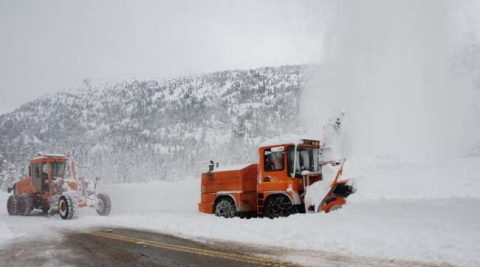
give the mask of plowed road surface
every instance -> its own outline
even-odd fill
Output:
[[[236,243],[197,242],[158,233],[129,229],[96,229],[86,232],[74,232],[62,229],[54,229],[58,234],[52,236],[40,238],[22,238],[9,243],[0,250],[0,266],[20,266],[82,266],[190,266],[301,266],[291,261],[300,262],[307,266],[414,266],[436,266],[436,265],[418,262],[378,259],[363,257],[350,257],[328,253],[323,253],[308,251],[296,251],[292,249],[267,248],[253,247]]]
[[[75,232],[65,233],[64,237],[59,240],[48,239],[44,240],[25,240],[21,242],[15,242],[0,250],[0,266],[296,266],[287,262],[274,261],[270,259],[249,255],[242,250],[231,247],[205,244],[162,234],[126,229],[120,229],[108,230],[102,229],[89,232]]]

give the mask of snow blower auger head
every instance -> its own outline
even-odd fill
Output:
[[[40,210],[47,214],[52,215],[58,213],[62,219],[71,219],[75,214],[76,209],[86,207],[96,208],[97,213],[102,216],[108,216],[111,210],[111,204],[110,197],[106,194],[97,194],[96,189],[99,178],[92,182],[82,178],[77,179],[76,175],[75,166],[72,161],[71,170],[73,178],[65,179],[65,174],[68,158],[63,155],[42,153],[31,159],[29,163],[29,176],[15,183],[12,189],[13,193],[9,198],[7,202],[7,210],[10,215],[30,215],[34,209]]]
[[[343,160],[329,162],[328,164],[323,164],[322,171],[322,179],[308,187],[305,196],[305,206],[307,211],[312,212],[323,212],[327,213],[337,209],[346,204],[346,198],[351,194],[355,193],[356,189],[352,179],[341,179],[343,174],[343,169],[346,159],[341,159]]]

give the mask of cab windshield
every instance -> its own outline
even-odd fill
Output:
[[[297,153],[294,153],[295,146],[291,146],[287,148],[288,160],[288,172],[290,176],[292,176],[294,167],[295,164],[295,177],[301,177],[301,172],[305,170],[312,172],[316,172],[320,171],[320,167],[318,158],[319,154],[319,148],[311,148],[297,147]],[[296,160],[294,159],[296,155]]]
[[[52,177],[59,177],[63,178],[64,177],[65,169],[65,163],[63,162],[55,162],[51,163],[51,173]]]

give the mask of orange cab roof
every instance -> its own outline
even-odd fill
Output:
[[[68,159],[65,155],[59,154],[50,154],[38,153],[35,158],[30,159],[31,164],[32,163],[35,163],[49,161],[65,161]]]

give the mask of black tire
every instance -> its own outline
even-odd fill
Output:
[[[230,218],[232,218],[236,216],[236,207],[234,202],[232,198],[228,197],[224,197],[219,200],[215,206],[215,215],[219,217]]]
[[[265,210],[265,214],[268,218],[272,219],[280,217],[287,217],[293,214],[298,213],[298,210],[296,206],[291,202],[289,198],[283,195],[279,195],[277,196],[273,196],[267,201],[267,205]]]
[[[19,201],[18,197],[12,195],[8,198],[7,205],[7,210],[10,216],[11,215],[18,215]]]
[[[22,208],[21,213],[22,211],[21,215],[28,216],[30,215],[33,209],[33,201],[32,197],[28,194],[23,194],[21,197]]]
[[[23,215],[23,214],[25,210],[25,204],[22,197],[23,195],[21,196],[17,196],[17,201],[18,203],[17,208],[18,206],[17,211],[17,215]]]
[[[107,216],[110,214],[111,210],[111,200],[108,194],[99,194],[97,195],[97,199],[96,210],[98,215],[103,216]]]
[[[74,217],[75,209],[75,205],[71,197],[67,195],[62,195],[59,200],[58,203],[58,211],[62,219],[68,219],[66,220],[72,219],[73,215]]]

